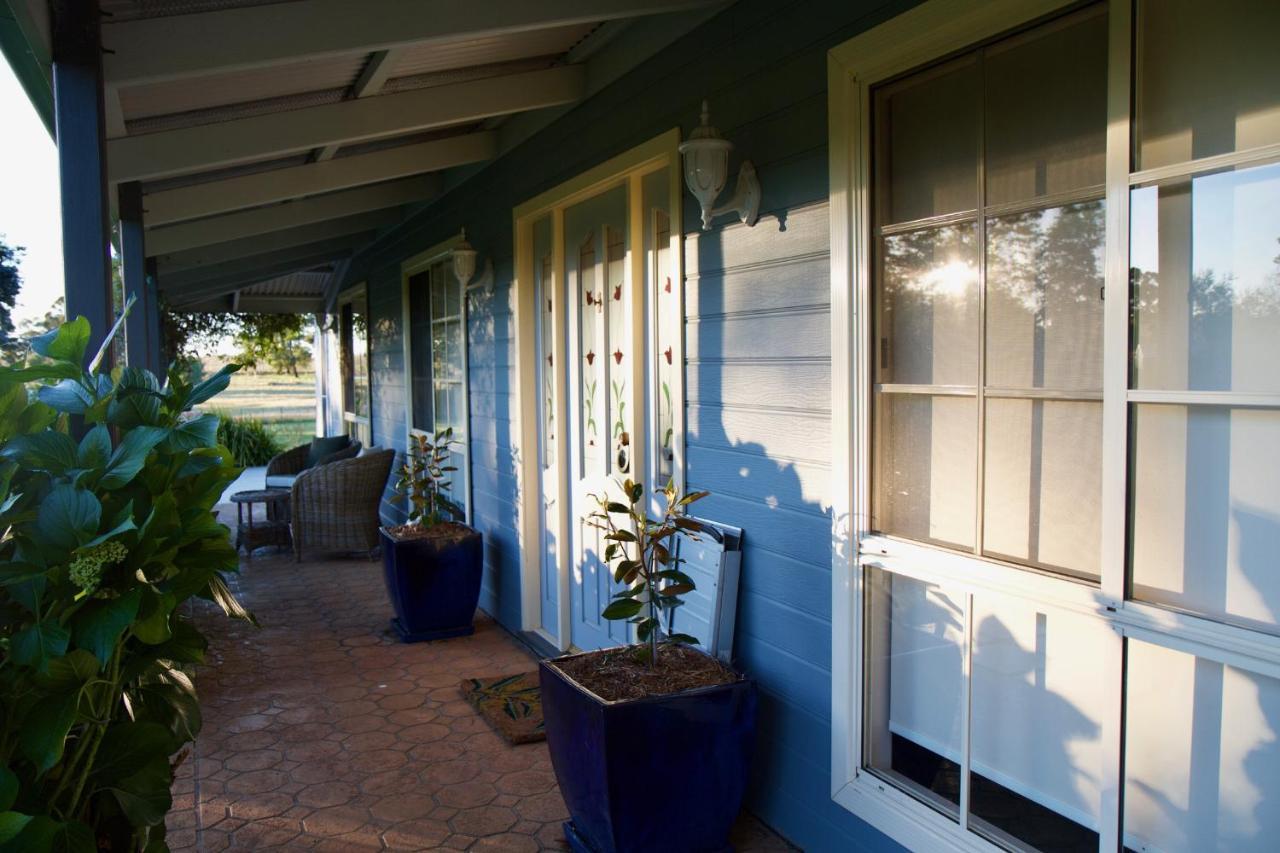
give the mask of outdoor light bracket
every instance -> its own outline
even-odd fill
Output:
[[[728,160],[734,144],[722,137],[710,123],[708,103],[704,100],[702,104],[701,123],[679,147],[683,160],[685,184],[700,204],[703,230],[708,230],[714,217],[730,213],[737,215],[742,223],[752,227],[758,219],[761,194],[761,188],[754,165],[747,159],[741,164],[734,192],[726,203],[717,206],[716,201],[726,184],[728,175]]]

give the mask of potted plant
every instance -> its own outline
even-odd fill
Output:
[[[483,561],[481,533],[460,522],[465,513],[447,494],[451,486],[449,474],[457,469],[448,464],[453,433],[450,427],[430,437],[415,433],[395,487],[398,497],[408,503],[406,524],[381,528],[384,577],[395,614],[391,625],[404,643],[470,635],[481,586]]]
[[[234,598],[224,578],[239,566],[227,527],[217,522],[212,509],[239,472],[228,450],[217,443],[218,417],[191,411],[227,387],[233,365],[196,384],[175,361],[165,383],[137,367],[99,370],[115,331],[85,368],[90,327],[80,316],[32,342],[33,360],[0,369],[0,851],[166,850],[164,817],[170,808],[174,772],[202,725],[192,669],[204,660],[207,642],[190,619],[189,599],[199,596],[217,603],[230,616],[251,619]]]
[[[566,656],[541,662],[540,675],[547,740],[555,773],[572,819],[564,828],[572,849],[597,853],[658,850],[729,851],[728,837],[745,793],[756,723],[757,697],[755,683],[694,647],[696,638],[670,632],[671,616],[695,583],[680,567],[672,542],[677,533],[696,539],[705,527],[687,514],[687,507],[708,493],[679,494],[670,482],[660,494],[665,506],[660,518],[648,518],[644,486],[629,480],[621,485],[624,502],[597,496],[600,507],[590,518],[606,535],[605,559],[622,589],[601,613],[607,619],[634,623],[638,645]],[[671,796],[657,795],[661,786],[667,786]]]

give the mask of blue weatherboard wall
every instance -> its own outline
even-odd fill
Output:
[[[789,3],[742,0],[610,85],[383,237],[353,262],[346,283],[369,283],[374,442],[403,450],[405,398],[399,263],[464,228],[481,254],[483,286],[471,293],[469,339],[473,521],[486,535],[486,571],[480,605],[514,631],[520,628],[520,579],[513,427],[512,207],[676,125],[687,134],[697,121],[700,99],[709,98],[715,123],[757,167],[763,188],[763,215],[754,229],[736,225],[685,234],[688,485],[715,493],[699,507],[701,514],[746,529],[736,652],[742,666],[758,679],[765,696],[749,806],[766,822],[806,850],[883,850],[897,846],[830,800],[830,521],[829,517],[830,321],[829,315],[826,50],[913,4],[869,1]],[[695,229],[700,217],[686,192],[684,222]]]

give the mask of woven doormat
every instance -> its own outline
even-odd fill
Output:
[[[513,675],[464,679],[459,686],[463,696],[492,727],[509,743],[520,744],[545,740],[545,729],[538,673],[534,671]]]

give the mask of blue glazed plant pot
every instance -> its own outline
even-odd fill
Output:
[[[573,850],[595,853],[626,853],[661,850],[676,853],[706,853],[731,850],[728,838],[744,797],[755,734],[758,701],[755,682],[749,679],[663,696],[608,702],[584,688],[549,661],[540,662],[540,678],[547,739],[554,771],[571,817],[564,830]],[[669,794],[655,795],[657,783],[669,785]]]
[[[462,540],[443,543],[429,538],[396,539],[383,528],[381,532],[384,579],[395,614],[391,625],[404,643],[469,635],[474,632],[473,621],[481,586],[483,563],[482,536],[474,529]]]

